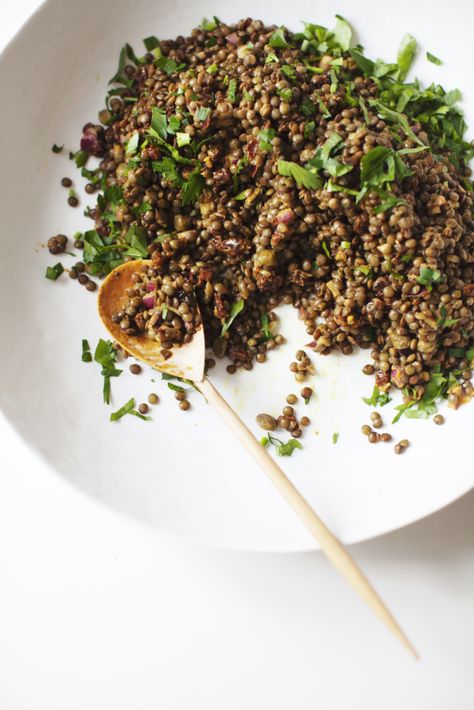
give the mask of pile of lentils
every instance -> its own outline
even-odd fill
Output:
[[[435,367],[445,373],[471,371],[467,352],[474,342],[474,234],[472,189],[467,164],[473,152],[462,137],[464,126],[454,95],[434,85],[425,91],[417,84],[404,84],[408,46],[398,64],[374,63],[350,45],[350,26],[340,17],[333,33],[311,24],[300,34],[248,18],[230,26],[214,18],[184,37],[160,41],[153,36],[144,40],[147,52],[139,59],[128,44],[122,51],[118,71],[98,123],[85,124],[76,163],[94,155],[100,159],[97,169],[82,168],[90,181],[87,192],[102,189],[96,206],[88,211],[96,226],[84,235],[86,272],[101,277],[124,259],[150,258],[149,270],[139,273],[124,310],[116,317],[130,333],[147,333],[166,344],[187,342],[198,322],[192,304],[199,304],[209,350],[230,360],[229,373],[265,360],[267,352],[285,339],[275,334],[274,308],[282,303],[294,305],[305,325],[310,348],[325,355],[336,349],[349,356],[358,346],[370,350],[378,390],[409,388],[409,398],[421,399]],[[465,376],[458,385],[457,404],[467,395]]]
[[[134,336],[146,335],[158,341],[162,346],[161,355],[168,360],[172,354],[170,347],[178,347],[189,342],[201,324],[201,316],[196,304],[193,286],[187,282],[181,274],[174,279],[167,275],[160,274],[158,270],[146,265],[130,277],[134,285],[126,291],[129,299],[121,310],[112,315],[112,320],[120,325],[121,329],[129,335]],[[179,291],[180,298],[176,297]]]

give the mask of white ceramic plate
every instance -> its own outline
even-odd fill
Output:
[[[192,412],[182,414],[159,376],[147,371],[137,378],[125,373],[113,382],[113,407],[117,407],[133,395],[140,401],[153,389],[163,397],[150,424],[128,417],[112,425],[108,420],[110,410],[101,403],[101,378],[98,365],[81,363],[81,338],[95,343],[102,332],[95,310],[95,296],[64,277],[54,284],[44,279],[45,266],[58,261],[40,246],[58,231],[70,234],[91,224],[81,213],[66,206],[67,191],[59,185],[62,175],[78,178],[66,154],[55,156],[50,147],[55,142],[77,150],[82,125],[101,109],[108,78],[114,73],[120,48],[127,40],[140,48],[140,39],[153,33],[164,38],[188,33],[205,16],[217,15],[229,21],[252,15],[297,29],[303,19],[331,26],[336,11],[350,19],[371,56],[394,57],[402,33],[412,31],[424,48],[415,70],[420,78],[464,90],[467,119],[474,119],[474,93],[469,72],[473,9],[466,2],[451,2],[449,15],[442,5],[426,2],[382,3],[342,0],[337,5],[304,1],[252,3],[247,0],[191,3],[184,0],[50,0],[39,10],[2,55],[0,66],[3,105],[0,114],[0,152],[3,176],[1,194],[0,319],[2,330],[1,404],[7,416],[28,443],[64,477],[107,504],[157,528],[213,545],[250,549],[287,550],[314,548],[314,543],[265,478],[198,394],[192,395]],[[438,509],[470,489],[474,481],[472,424],[474,408],[468,406],[448,416],[445,427],[435,427],[431,422],[403,421],[390,429],[397,438],[408,437],[414,444],[401,458],[394,455],[390,445],[369,446],[358,430],[370,414],[361,397],[370,393],[373,381],[360,373],[365,355],[354,357],[316,357],[317,374],[312,383],[318,393],[309,406],[299,408],[313,420],[303,439],[305,450],[279,462],[329,525],[345,542],[356,542],[399,527]],[[212,378],[257,434],[253,416],[260,411],[277,412],[288,392],[297,389],[287,367],[296,349],[308,340],[292,309],[282,312],[284,334],[292,336],[288,345],[272,355],[268,363],[240,376],[228,377],[219,369]],[[445,60],[443,67],[428,64],[424,58],[426,48]],[[388,422],[393,415],[392,404],[381,411]],[[332,433],[339,432],[338,444],[332,444]]]

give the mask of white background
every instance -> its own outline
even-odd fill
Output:
[[[421,652],[422,661],[413,661],[318,554],[268,555],[209,550],[169,540],[116,515],[85,498],[46,469],[17,438],[5,421],[0,418],[0,710],[251,710],[419,710],[472,710],[474,703],[472,664],[474,647],[474,492],[441,512],[402,531],[350,548]],[[16,0],[12,9],[0,4],[0,46],[4,45],[38,4],[36,0]],[[457,459],[453,451],[453,465],[473,465]]]

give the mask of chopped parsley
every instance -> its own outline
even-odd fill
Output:
[[[303,449],[302,444],[296,439],[291,439],[285,443],[278,439],[269,433],[262,437],[260,441],[261,445],[265,447],[271,445],[276,448],[276,452],[278,456],[292,456],[294,449]]]
[[[268,340],[272,338],[273,337],[269,326],[269,317],[267,313],[263,311],[260,315],[260,319],[262,327],[262,331],[266,340]]]
[[[271,141],[275,138],[276,132],[272,127],[267,129],[263,130],[258,133],[259,147],[262,150],[266,152],[270,152],[274,149]]]
[[[176,73],[183,71],[186,67],[184,63],[179,64],[173,60],[166,56],[162,55],[157,57],[155,61],[155,65],[169,76]]]
[[[216,16],[212,16],[214,17],[210,20],[204,17],[201,21],[200,26],[199,24],[200,29],[207,31],[211,31],[215,30],[220,23],[220,21]]]
[[[235,319],[243,310],[245,306],[245,301],[242,299],[233,304],[230,311],[229,315],[222,326],[221,337],[225,335],[225,334],[232,324]]]
[[[294,162],[287,161],[279,159],[277,166],[279,174],[285,176],[293,178],[299,188],[304,187],[308,189],[316,189],[322,186],[322,182],[319,176]]]
[[[48,266],[46,269],[45,276],[47,279],[55,281],[64,271],[63,265],[59,262],[53,266]]]
[[[443,63],[443,61],[428,51],[427,50],[426,55],[427,60],[436,65],[442,65]]]
[[[234,103],[236,99],[237,80],[235,79],[231,79],[228,86],[227,93],[227,99],[232,103]]]
[[[442,277],[441,273],[437,270],[426,267],[421,267],[419,277],[417,278],[417,282],[422,285],[426,287],[428,291],[431,291],[434,284],[438,283]]]
[[[333,444],[337,444],[339,437],[339,432],[334,432],[332,436],[332,442]]]
[[[372,407],[380,406],[384,406],[391,401],[390,396],[385,392],[380,391],[378,387],[374,386],[371,397],[366,398],[362,398],[364,402],[368,405]]]
[[[284,28],[280,27],[279,29],[275,30],[270,38],[268,45],[273,48],[291,48],[292,46],[287,40],[285,36]]]
[[[107,340],[100,339],[94,353],[94,360],[102,366],[101,374],[104,376],[103,389],[103,399],[106,404],[110,404],[110,394],[111,388],[110,381],[111,377],[118,377],[123,371],[115,367],[116,359],[116,351],[112,342]]]
[[[53,144],[51,149],[53,153],[57,154],[62,152],[64,148],[64,144],[62,145]]]
[[[82,356],[81,358],[83,362],[91,362],[92,360],[92,355],[90,350],[90,346],[87,339],[83,339],[82,342]]]
[[[195,113],[194,116],[195,120],[200,122],[204,122],[207,118],[210,112],[210,108],[206,107],[199,107]]]
[[[110,414],[110,421],[117,421],[127,414],[135,416],[140,419],[146,421],[150,421],[152,417],[143,415],[135,409],[135,400],[136,399],[132,398],[116,411]]]

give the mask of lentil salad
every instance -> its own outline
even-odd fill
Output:
[[[357,346],[370,350],[372,361],[365,369],[377,379],[370,405],[385,402],[392,386],[404,392],[398,415],[428,417],[436,411],[436,399],[446,395],[454,408],[471,397],[470,367],[474,354],[474,296],[472,192],[468,163],[474,152],[464,138],[465,125],[456,103],[460,93],[404,81],[417,49],[413,37],[403,39],[396,63],[374,62],[352,45],[350,25],[339,16],[333,31],[307,22],[299,34],[248,18],[230,26],[215,19],[205,22],[189,36],[164,41],[146,37],[144,57],[137,57],[130,45],[125,46],[99,123],[86,123],[76,161],[89,181],[87,192],[101,189],[95,207],[87,212],[96,226],[81,236],[86,273],[101,277],[125,259],[152,258],[152,267],[139,274],[127,307],[115,317],[130,335],[147,333],[169,347],[188,341],[199,322],[192,305],[198,303],[209,349],[231,361],[228,372],[264,361],[266,351],[285,341],[275,330],[273,309],[283,301],[298,309],[314,351],[328,355],[334,348],[349,356]],[[91,155],[101,159],[96,169],[85,167]]]

